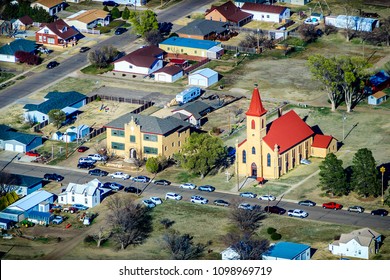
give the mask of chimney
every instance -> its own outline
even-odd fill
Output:
[[[280,106],[278,109],[278,117],[279,119],[282,115],[282,109]]]

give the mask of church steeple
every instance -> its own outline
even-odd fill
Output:
[[[247,112],[246,113],[247,116],[261,117],[263,115],[268,111],[264,109],[260,96],[257,83],[256,85],[255,83],[255,87],[253,91],[251,100],[249,108]]]

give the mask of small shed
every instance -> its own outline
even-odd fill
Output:
[[[314,137],[312,145],[312,152],[311,154],[315,157],[325,158],[327,154],[331,153],[335,153],[337,150],[337,140],[333,137],[329,135],[325,135],[317,134]]]
[[[51,138],[53,140],[59,141],[62,140],[63,135],[62,132],[58,131],[54,133],[53,134]]]
[[[368,98],[368,104],[373,105],[379,105],[387,100],[387,96],[385,92],[381,91],[379,91],[374,94],[370,95]]]
[[[71,132],[63,134],[63,141],[69,143],[75,141],[77,138],[77,134],[74,132]]]
[[[189,73],[188,81],[189,85],[199,86],[204,87],[208,87],[218,82],[218,72],[215,71],[209,68],[205,68],[196,71],[190,74]]]
[[[66,132],[67,134],[74,133],[75,133],[76,137],[79,139],[86,137],[90,132],[90,127],[86,125],[80,125],[78,126],[73,126],[67,129]]]
[[[155,72],[155,81],[166,82],[172,83],[179,79],[183,76],[183,71],[181,67],[175,65],[171,65],[163,68]]]

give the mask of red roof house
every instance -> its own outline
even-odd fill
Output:
[[[263,4],[253,3],[246,2],[242,7],[242,11],[249,13],[253,15],[253,20],[272,22],[274,22],[278,23],[290,18],[290,9],[286,7],[274,5],[267,5]]]
[[[64,20],[60,19],[56,21],[51,23],[46,23],[42,24],[40,28],[36,33],[36,42],[42,44],[54,45],[66,47],[70,45],[74,46],[80,33],[76,30],[68,25]]]
[[[337,151],[337,140],[333,137],[329,135],[325,135],[317,134],[314,137],[312,145],[312,155],[318,157],[325,157],[329,153],[333,153]]]
[[[230,1],[218,6],[216,6],[212,5],[210,9],[206,10],[205,18],[206,20],[210,20],[222,22],[229,22],[235,25],[240,26],[241,26],[247,23],[252,19],[253,15],[249,13],[241,11],[241,9],[234,4],[234,3]]]
[[[155,80],[157,81],[166,82],[170,82],[170,83],[174,82],[183,76],[183,71],[181,67],[174,65],[170,65],[172,66],[167,66],[162,68],[154,73],[155,75]]]

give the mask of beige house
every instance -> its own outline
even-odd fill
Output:
[[[103,10],[93,9],[91,10],[83,10],[76,13],[66,18],[65,21],[68,25],[73,26],[77,29],[82,32],[88,29],[91,29],[97,27],[98,25],[102,26],[106,26],[110,23],[111,17],[110,13]]]
[[[182,146],[190,135],[193,126],[186,122],[173,117],[161,118],[150,116],[146,116],[129,113],[109,123],[105,126],[107,129],[107,148],[109,152],[126,159],[133,158],[140,158],[142,159],[151,157],[164,156],[169,158],[175,153],[180,151]]]
[[[31,4],[32,9],[33,8],[35,7],[40,8],[40,7],[44,9],[46,11],[52,16],[65,9],[65,0],[39,0]]]

